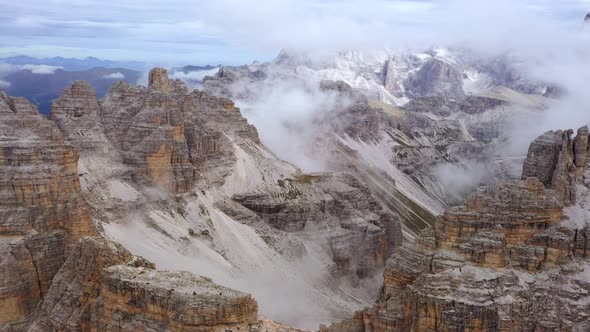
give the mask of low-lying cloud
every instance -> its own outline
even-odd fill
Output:
[[[435,166],[432,172],[438,179],[447,198],[452,203],[461,203],[464,197],[471,192],[479,185],[492,182],[493,178],[493,165],[475,161],[464,160],[457,163],[443,163]]]
[[[126,77],[125,76],[123,73],[119,72],[114,72],[116,73],[111,73],[103,76],[103,78],[109,79],[122,80]]]
[[[17,68],[19,68],[23,70],[30,70],[33,74],[46,75],[50,75],[54,74],[56,70],[63,69],[63,67],[59,66],[40,65],[26,64],[28,65],[17,66]]]
[[[0,62],[0,78],[4,77],[12,73],[22,70],[30,70],[33,74],[46,75],[50,75],[54,74],[56,70],[63,69],[63,67],[58,66],[42,65],[28,64],[22,65],[18,65]]]
[[[196,82],[202,82],[205,76],[213,76],[218,72],[219,68],[210,69],[194,71],[185,72],[181,71],[173,71],[169,76],[173,79],[180,79],[186,83],[187,82],[193,83]]]
[[[318,145],[318,140],[322,134],[328,133],[335,124],[323,123],[322,116],[335,109],[345,107],[349,102],[342,96],[333,91],[323,91],[319,85],[319,81],[308,80],[302,77],[288,76],[283,73],[271,72],[270,78],[255,83],[237,84],[231,87],[233,95],[247,97],[243,99],[237,98],[237,104],[249,121],[258,129],[262,142],[274,152],[280,158],[298,166],[307,172],[326,171],[327,157],[319,151],[322,147]]]

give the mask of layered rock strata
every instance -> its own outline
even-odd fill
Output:
[[[587,127],[583,127],[578,130],[575,138],[572,138],[573,130],[561,131],[549,131],[542,135],[532,142],[523,169],[523,178],[528,177],[536,177],[548,188],[555,190],[565,205],[571,205],[576,203],[576,191],[575,184],[582,174],[588,163],[588,153],[589,149],[588,140],[589,135]]]
[[[185,272],[157,271],[152,263],[140,257],[134,256],[120,245],[102,238],[85,237],[96,233],[80,185],[78,173],[78,153],[75,148],[65,143],[64,137],[56,124],[39,114],[31,104],[20,98],[11,98],[0,92],[0,212],[0,330],[5,331],[208,331],[247,331],[289,332],[298,331],[270,321],[258,320],[257,303],[251,296],[214,284],[210,279]],[[98,120],[102,112],[91,87],[82,82],[77,82],[54,102],[53,120],[64,130],[67,141],[73,143],[87,157],[121,151],[108,142],[104,123]],[[163,93],[174,87],[174,83],[155,73],[150,78],[154,89]],[[218,125],[219,135],[235,128],[210,108],[204,116],[217,117]],[[194,104],[212,108],[219,106],[220,100],[202,94],[195,97]],[[237,136],[257,143],[257,136],[238,113],[246,127]],[[234,104],[223,100],[224,110],[229,111]]]
[[[257,303],[250,295],[238,292],[215,284],[210,279],[185,272],[157,271],[152,263],[140,257],[134,256],[120,245],[106,239],[93,237],[83,237],[73,249],[71,254],[56,276],[42,303],[37,309],[34,320],[30,326],[8,328],[4,327],[6,331],[28,331],[32,332],[49,331],[163,331],[225,332],[230,331],[271,332],[304,332],[267,320],[257,320]]]
[[[80,153],[105,153],[105,147],[108,147],[103,126],[100,120],[100,109],[94,89],[91,85],[83,81],[75,81],[73,85],[65,89],[62,93],[59,98],[53,101],[51,109],[51,120],[53,120],[64,134],[66,141],[75,146]]]
[[[204,331],[232,331],[258,324],[256,301],[248,295],[214,284],[210,279],[197,276],[187,272],[171,272],[155,270],[153,264],[140,257],[133,256],[121,246],[105,239],[95,238],[82,238],[58,274],[41,307],[39,315],[28,331]]]
[[[156,68],[149,72],[149,87],[132,86],[122,82],[115,84],[99,104],[93,90],[85,82],[76,82],[71,88],[67,88],[59,99],[54,102],[51,115],[70,142],[76,146],[83,154],[106,150],[111,155],[118,156],[131,170],[131,176],[139,183],[158,186],[172,193],[183,193],[188,191],[200,180],[219,185],[231,170],[235,157],[230,137],[240,144],[246,142],[259,143],[257,130],[249,124],[230,100],[212,97],[196,90],[191,93],[180,80],[169,80],[166,69]]]
[[[570,131],[545,134],[533,142],[525,166],[524,175],[531,174],[539,175],[540,179],[529,177],[523,180],[504,181],[492,186],[481,188],[467,198],[464,205],[448,209],[435,223],[434,227],[423,231],[414,243],[406,243],[387,261],[381,298],[375,306],[355,314],[354,318],[320,329],[324,331],[360,332],[365,331],[493,331],[550,330],[585,331],[590,328],[590,284],[587,278],[590,267],[588,246],[590,225],[584,220],[563,220],[563,206],[572,204],[571,193],[578,182],[560,181],[578,170],[569,162],[584,157],[586,149],[587,130],[583,127],[573,141]],[[577,153],[570,142],[579,142]]]
[[[353,281],[345,286],[351,289],[360,285],[359,280],[370,276],[383,267],[386,259],[400,242],[401,232],[399,222],[392,215],[380,210],[367,191],[349,176],[322,176],[321,184],[312,183],[306,175],[298,189],[285,185],[298,170],[278,160],[261,145],[255,128],[249,124],[229,99],[213,97],[201,91],[189,91],[182,82],[168,79],[166,69],[156,68],[150,72],[147,87],[129,85],[121,82],[114,85],[103,100],[97,101],[91,87],[83,82],[76,82],[54,102],[51,117],[63,132],[67,141],[78,149],[82,157],[81,174],[98,225],[143,218],[157,225],[155,215],[170,214],[189,235],[174,233],[179,242],[173,245],[181,252],[189,246],[196,228],[203,237],[194,242],[204,241],[232,265],[242,264],[235,256],[227,257],[223,234],[216,234],[208,210],[199,206],[200,212],[198,216],[193,211],[197,195],[214,193],[215,208],[220,207],[236,221],[249,224],[270,248],[290,261],[306,258],[306,245],[318,250],[321,262],[327,264],[326,277],[341,281],[341,276]],[[258,195],[289,200],[295,191],[306,197],[295,201],[286,213],[297,219],[285,223],[311,223],[305,230],[276,225],[277,216],[261,215],[235,201],[224,205],[226,192],[243,196]],[[358,107],[352,116],[364,116],[368,108],[367,99],[351,92],[349,87],[336,85],[335,89],[342,93],[348,92]],[[375,117],[367,117],[366,127],[348,127],[351,136],[374,135]],[[154,195],[153,187],[159,187],[168,193]],[[164,236],[170,236],[164,225],[158,228]],[[321,224],[333,226],[335,230],[321,229]],[[326,207],[319,207],[323,200],[328,201]],[[326,218],[315,226],[316,218]],[[338,285],[328,285],[336,290]]]
[[[80,236],[91,235],[95,233],[88,209],[83,199],[77,172],[78,153],[73,147],[66,144],[57,126],[39,113],[35,107],[22,98],[10,98],[0,91],[0,276],[0,324],[9,329],[28,323],[39,300],[47,293],[53,278],[67,257],[71,248]]]
[[[234,195],[233,200],[252,211],[268,224],[277,229],[293,234],[304,240],[312,240],[325,246],[325,251],[329,252],[335,276],[348,276],[357,283],[359,278],[368,277],[384,265],[385,261],[401,243],[401,225],[397,218],[385,212],[371,196],[369,189],[352,176],[347,174],[313,174],[279,180],[279,186],[283,189],[280,193],[270,194],[257,193]]]

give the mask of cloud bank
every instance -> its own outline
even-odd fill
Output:
[[[28,64],[26,65],[18,66],[15,68],[22,70],[30,70],[33,74],[46,75],[50,75],[54,74],[56,70],[64,68],[60,66],[38,65]]]
[[[175,79],[180,79],[186,83],[190,85],[195,83],[202,82],[205,76],[212,76],[216,74],[219,70],[219,68],[213,68],[213,69],[193,71],[186,72],[180,71],[174,71],[170,70],[171,73],[169,74],[170,78]]]
[[[119,72],[115,72],[115,73],[108,74],[103,76],[103,78],[110,79],[121,80],[125,78],[125,75],[123,73]]]

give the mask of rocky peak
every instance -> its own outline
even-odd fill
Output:
[[[65,88],[60,97],[53,101],[51,116],[54,120],[59,118],[62,116],[67,116],[73,118],[77,118],[85,116],[89,116],[94,117],[98,116],[99,107],[96,97],[96,93],[93,87],[88,82],[76,80],[72,86]]]
[[[148,86],[155,91],[166,92],[170,91],[172,87],[170,79],[168,78],[168,74],[167,69],[158,67],[150,70],[148,82],[149,84]]]
[[[93,87],[88,83],[86,81],[76,80],[70,88],[70,92],[72,97],[83,97],[92,98],[92,97],[96,98],[96,93]]]
[[[439,95],[449,99],[462,100],[465,96],[462,84],[462,74],[461,69],[457,65],[446,60],[433,57],[428,60],[415,74],[407,79],[404,84],[407,92],[412,98],[423,96]]]
[[[577,136],[572,139],[573,130],[562,130],[546,132],[531,143],[523,168],[523,178],[532,177],[538,178],[547,188],[555,190],[559,197],[566,206],[573,205],[576,201],[576,188],[575,184],[577,180],[582,174],[588,162],[589,138],[589,132],[587,127],[582,127],[577,132]]]
[[[1,89],[0,91],[0,111],[3,112],[13,112],[14,114],[14,106],[12,101]]]
[[[257,130],[249,124],[230,100],[213,97],[199,91],[190,92],[183,82],[170,80],[165,68],[153,68],[149,74],[149,87],[134,86],[120,82],[113,85],[103,100],[99,103],[91,86],[84,82],[75,82],[73,86],[65,89],[62,95],[52,105],[51,117],[63,132],[68,142],[73,145],[85,156],[105,155],[116,160],[121,160],[128,166],[136,180],[143,184],[157,185],[170,192],[183,193],[192,189],[196,182],[205,177],[203,169],[213,170],[218,178],[210,183],[220,183],[223,175],[230,171],[234,153],[230,139],[237,143],[248,141],[258,144],[259,140]]]
[[[590,23],[590,13],[586,14],[585,19],[584,17],[584,22],[586,23]]]
[[[66,140],[75,147],[83,155],[93,152],[103,150],[104,146],[107,141],[104,136],[104,132],[99,118],[100,112],[100,107],[97,100],[95,91],[91,85],[84,81],[75,81],[73,85],[64,89],[61,96],[53,101],[50,117],[57,125],[64,134]]]
[[[213,176],[203,175],[205,165],[223,180],[235,165],[234,143],[257,148],[258,137],[255,129],[249,125],[231,101],[198,92],[190,93],[174,81],[169,91],[118,84],[113,87],[105,100],[99,103],[91,86],[78,80],[54,102],[50,120],[38,112],[34,105],[21,98],[9,97],[0,90],[0,331],[115,331],[155,330],[280,332],[297,331],[272,322],[259,320],[257,302],[250,295],[217,285],[210,279],[185,272],[156,271],[153,263],[133,255],[119,244],[97,237],[93,221],[117,222],[120,215],[107,210],[103,185],[121,175],[141,189],[143,175],[151,185],[158,184],[174,193],[196,189],[198,175],[210,180]],[[97,168],[111,168],[105,176],[95,174]],[[139,208],[131,205],[117,205],[116,210]],[[82,193],[81,179],[85,185],[96,180]],[[79,154],[77,148],[82,153],[80,174],[78,168]],[[120,145],[120,141],[133,141],[132,146]],[[112,206],[123,203],[115,198]],[[140,208],[154,208],[147,203]],[[161,81],[156,74],[150,79]]]

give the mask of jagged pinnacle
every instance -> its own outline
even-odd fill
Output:
[[[150,70],[149,75],[149,87],[155,90],[162,91],[162,92],[169,91],[171,88],[170,79],[169,81],[167,70],[163,68],[157,67]]]

